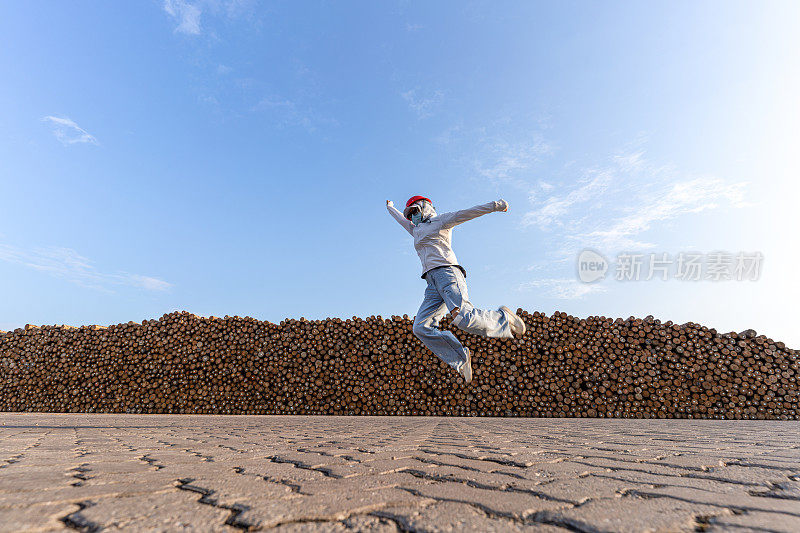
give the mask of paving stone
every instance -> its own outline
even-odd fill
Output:
[[[541,513],[534,519],[566,527],[576,528],[581,531],[624,532],[662,532],[695,531],[699,524],[696,518],[700,516],[730,515],[732,511],[718,507],[664,498],[646,499],[627,497],[595,499],[578,507]]]
[[[555,419],[412,417],[128,415],[1,413],[0,418],[0,531],[32,530],[221,531],[274,527],[280,531],[530,531],[652,531],[711,530],[800,531],[800,427],[795,422],[686,420]]]
[[[295,451],[283,451],[273,455],[273,460],[277,462],[291,463],[301,465],[305,467],[321,469],[329,465],[342,465],[347,466],[353,464],[353,462],[338,456],[325,455],[318,453]]]
[[[86,471],[81,474],[86,478],[81,482],[83,486],[92,486],[117,483],[132,484],[145,482],[152,485],[157,483],[166,487],[170,487],[175,486],[176,481],[181,478],[172,473],[161,470],[154,470],[140,473],[113,473],[109,474],[99,473],[92,471]],[[78,480],[73,478],[73,482]]]
[[[590,476],[602,479],[608,479],[620,481],[631,490],[646,490],[666,486],[690,489],[705,490],[719,495],[739,493],[749,490],[769,490],[770,485],[752,485],[744,486],[738,483],[722,482],[713,478],[686,476],[667,476],[660,474],[641,472],[618,471],[612,472],[591,473]]]
[[[609,471],[619,471],[646,472],[657,473],[672,476],[679,476],[689,472],[697,474],[703,471],[693,468],[689,469],[672,465],[639,462],[634,458],[618,456],[614,457],[585,456],[573,461],[584,466],[585,469],[591,469],[592,467]]]
[[[93,458],[89,459],[84,457],[78,466],[85,467],[90,475],[111,474],[145,473],[157,470],[157,467],[142,460],[121,460],[117,462],[112,462],[106,457],[103,461],[99,461]]]
[[[559,479],[541,485],[530,487],[522,487],[512,483],[510,486],[534,491],[544,497],[562,501],[568,501],[577,505],[590,499],[605,498],[612,498],[621,493],[626,492],[632,485],[642,490],[653,488],[655,485],[635,485],[625,480],[588,475],[583,477],[568,479]]]
[[[288,486],[267,481],[260,477],[234,474],[230,476],[187,478],[187,482],[181,485],[186,490],[193,488],[206,491],[215,500],[224,505],[231,505],[253,501],[259,501],[275,499],[290,496],[292,491]]]
[[[354,515],[344,520],[338,521],[323,521],[301,522],[282,524],[271,529],[270,531],[285,533],[327,533],[350,532],[357,531],[361,532],[382,533],[395,533],[401,531],[394,522],[386,518],[367,515]]]
[[[426,463],[417,458],[410,457],[394,460],[384,459],[384,460],[361,462],[362,463],[352,462],[341,465],[329,465],[324,468],[325,473],[335,477],[344,478],[359,476],[365,476],[380,475],[399,471],[410,468],[420,470],[431,469],[434,465]]]
[[[0,471],[0,493],[4,493],[28,491],[49,490],[60,488],[67,488],[79,481],[72,475],[78,472],[69,471],[65,472],[50,468],[34,469],[2,468]]]
[[[521,478],[516,474],[467,470],[449,465],[423,465],[423,468],[408,468],[405,472],[420,478],[438,481],[452,481],[470,484],[474,486],[503,490],[512,486],[522,489],[528,489],[535,490],[542,485],[550,481],[538,479],[532,480]]]
[[[786,480],[778,482],[770,482],[766,490],[754,489],[749,491],[750,494],[754,496],[770,497],[795,500],[800,502],[800,478],[795,478],[795,480]]]
[[[233,532],[237,529],[229,526],[224,523],[231,514],[230,510],[197,503],[197,495],[175,490],[164,493],[102,500],[80,511],[81,518],[94,527],[102,528],[103,531],[123,530],[128,531],[224,531]]]
[[[543,499],[527,493],[512,491],[505,491],[472,487],[464,483],[442,482],[431,485],[424,485],[414,489],[416,493],[433,499],[466,503],[476,506],[491,514],[522,519],[535,512],[562,508],[571,505],[567,503]]]
[[[772,512],[778,514],[784,514],[800,518],[800,501],[793,499],[789,499],[774,497],[763,497],[753,496],[747,492],[738,492],[725,494],[725,498],[721,501],[718,493],[710,492],[706,490],[690,489],[680,487],[667,486],[650,489],[635,489],[635,493],[649,499],[672,499],[729,508],[737,510],[742,509],[750,511],[757,511]]]
[[[432,485],[434,482],[421,479],[407,472],[397,472],[379,475],[333,479],[329,478],[308,482],[299,483],[296,490],[303,494],[322,494],[336,492],[357,492],[361,490],[371,490],[395,487],[411,489],[421,486]]]
[[[14,532],[23,531],[61,531],[68,529],[59,519],[79,510],[79,505],[72,503],[44,503],[46,504],[31,505],[18,508],[0,508],[0,531]]]
[[[354,514],[362,514],[391,506],[406,504],[425,504],[429,499],[417,496],[407,491],[395,488],[384,489],[336,493],[324,493],[311,496],[296,496],[275,500],[269,500],[258,502],[248,501],[248,509],[239,514],[239,520],[243,523],[255,528],[267,528],[287,522],[294,522],[304,520],[342,520]]]
[[[117,497],[166,491],[170,489],[169,485],[162,483],[151,484],[142,482],[123,484],[122,483],[90,486],[90,485],[49,490],[6,493],[0,495],[0,509],[48,503],[69,502],[75,503],[91,499]]]
[[[574,479],[586,474],[594,472],[607,472],[606,468],[584,464],[575,460],[565,460],[560,462],[537,464],[520,471],[514,472],[530,480],[540,482],[550,481],[558,479]]]
[[[434,450],[425,449],[426,459],[471,470],[487,472],[493,472],[501,469],[510,470],[523,470],[534,463],[527,461],[520,461],[519,466],[501,463],[500,460],[506,463],[515,462],[511,457],[485,456],[471,456],[462,452],[451,453]]]
[[[261,476],[273,481],[288,480],[295,482],[314,481],[329,478],[323,472],[299,468],[292,464],[286,463],[272,463],[266,460],[260,460],[258,461],[237,461],[235,468],[239,469],[244,473],[251,475]]]
[[[479,508],[465,503],[449,502],[439,502],[423,507],[418,506],[408,507],[395,507],[376,512],[377,515],[390,517],[403,525],[406,530],[415,531],[444,532],[470,531],[493,532],[505,532],[538,531],[545,533],[565,533],[565,529],[551,525],[538,523],[526,523],[506,518],[491,517]]]
[[[717,533],[731,531],[755,531],[766,532],[797,533],[800,529],[800,518],[780,514],[757,512],[749,512],[739,514],[710,517],[702,521],[705,527],[704,531]]]

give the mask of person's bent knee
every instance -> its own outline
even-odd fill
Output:
[[[463,316],[460,312],[460,307],[454,307],[450,312],[452,319],[452,324],[460,329],[464,330],[462,326],[464,323]]]
[[[418,338],[421,339],[426,336],[427,332],[427,328],[423,322],[414,322],[412,329],[413,334]]]
[[[467,332],[466,328],[469,322],[467,319],[466,315],[470,312],[471,306],[465,304],[460,307],[456,307],[451,310],[451,314],[453,318],[452,324],[456,327]]]

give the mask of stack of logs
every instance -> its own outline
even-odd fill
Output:
[[[288,319],[276,324],[247,317],[203,318],[183,311],[154,320],[103,327],[31,326],[0,334],[0,411],[151,413],[408,415],[748,419],[800,419],[800,352],[751,331],[723,334],[695,323],[679,325],[650,318],[613,319],[595,316],[581,319],[558,312],[551,316],[517,310],[529,329],[521,339],[488,339],[470,335],[452,326],[448,315],[439,326],[451,330],[473,353],[474,382],[466,387],[459,375],[425,348],[412,334],[412,321],[406,316],[314,320]]]

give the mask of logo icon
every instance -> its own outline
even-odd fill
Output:
[[[607,260],[600,254],[592,250],[586,250],[582,251],[578,256],[577,263],[578,274],[580,281],[587,283],[595,282],[605,278],[609,265]]]

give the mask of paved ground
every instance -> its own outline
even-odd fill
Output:
[[[800,425],[796,422],[649,420],[374,417],[99,415],[0,414],[0,530],[190,530],[213,531],[273,528],[278,531],[621,531],[800,531]]]

